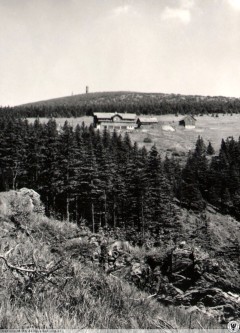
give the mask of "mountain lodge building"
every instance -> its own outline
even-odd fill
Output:
[[[116,129],[117,130],[133,130],[138,127],[137,126],[136,119],[136,114],[130,113],[116,113],[118,112],[113,113],[95,112],[93,115],[93,123],[95,128],[101,130],[105,129],[112,130]]]

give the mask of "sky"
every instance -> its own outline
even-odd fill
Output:
[[[20,104],[59,97],[84,93],[87,84],[90,92],[118,91],[154,92],[183,94],[214,95],[240,97],[240,0],[0,0],[0,106]]]

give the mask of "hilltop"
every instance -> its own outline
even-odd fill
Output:
[[[140,104],[143,103],[161,103],[165,102],[166,103],[193,102],[201,103],[202,102],[216,102],[225,103],[234,101],[239,99],[234,97],[214,96],[188,95],[175,94],[155,93],[129,92],[127,91],[118,91],[114,92],[97,92],[84,94],[80,94],[56,98],[29,103],[20,105],[21,107],[26,106],[58,106],[62,105],[75,106],[79,106],[88,104],[123,103],[129,104],[134,103]]]
[[[16,106],[12,108],[0,109],[0,115],[4,115],[10,111],[12,115],[20,117],[78,117],[87,115],[91,115],[95,112],[115,112],[122,113],[126,112],[130,113],[159,115],[174,114],[195,114],[195,115],[219,113],[240,113],[240,99],[235,97],[213,96],[188,95],[157,93],[149,93],[118,91],[116,92],[99,92],[75,95],[34,102]]]

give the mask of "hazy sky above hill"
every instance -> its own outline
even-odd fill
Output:
[[[222,95],[240,97],[240,0],[0,0],[0,105],[13,105],[85,92],[85,86],[89,85],[91,91],[115,91],[119,90],[132,91],[211,95]]]

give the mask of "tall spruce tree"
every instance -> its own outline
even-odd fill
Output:
[[[192,153],[189,153],[188,159],[186,164],[182,172],[182,179],[180,187],[179,195],[179,199],[182,205],[188,209],[192,209],[197,211],[201,211],[205,208],[205,204],[200,190],[198,174],[198,167],[197,160],[193,155]]]
[[[208,156],[209,154],[210,156],[215,154],[215,151],[210,141],[209,142],[206,152]]]
[[[162,164],[161,159],[155,145],[153,146],[149,152],[148,159],[146,167],[147,181],[147,197],[146,201],[147,205],[147,209],[148,225],[154,235],[158,237],[164,233],[165,226],[168,222],[170,217],[172,194],[170,186],[166,177],[164,173]]]
[[[76,198],[78,185],[78,181],[80,170],[80,152],[77,146],[76,138],[74,134],[73,129],[66,121],[59,136],[59,147],[58,162],[58,169],[55,175],[55,181],[59,204],[59,208],[61,209],[61,203],[65,203],[65,212],[66,213],[62,212],[66,219],[70,221],[71,206]]]

